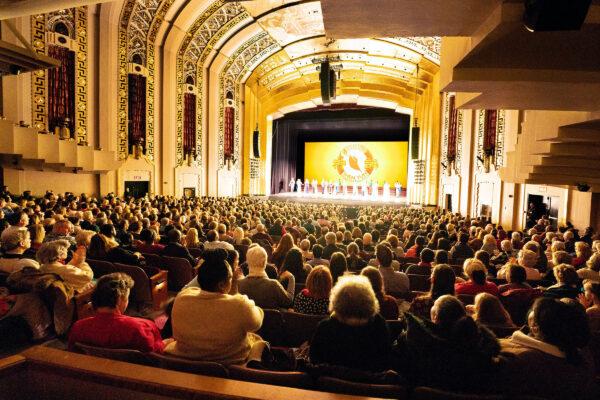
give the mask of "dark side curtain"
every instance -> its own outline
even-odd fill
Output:
[[[141,144],[145,152],[146,118],[146,77],[138,74],[128,74],[128,113],[129,119],[128,124],[129,152],[132,153],[132,147],[136,144]]]
[[[455,96],[449,96],[449,125],[447,147],[447,159],[450,163],[456,159],[457,147],[457,140],[458,118],[458,111],[455,105]]]
[[[493,155],[495,150],[496,140],[496,128],[497,114],[497,110],[485,110],[484,140],[484,150],[485,154],[489,155]]]
[[[54,131],[54,128],[61,125],[68,117],[69,121],[68,125],[72,137],[74,137],[75,107],[75,53],[64,46],[48,45],[48,55],[61,63],[60,67],[53,68],[48,70],[48,87],[49,91],[48,102],[49,131]]]
[[[226,159],[232,157],[234,152],[234,125],[235,111],[234,107],[229,106],[225,106],[224,115],[224,155]]]
[[[195,152],[196,144],[196,95],[192,93],[184,93],[184,120],[183,143],[184,154],[190,154]]]
[[[275,120],[273,130],[272,157],[271,194],[288,191],[287,186],[291,178],[296,179],[297,175],[296,166],[297,168],[297,134],[292,134],[291,129],[292,125],[287,123],[282,123],[278,120]]]

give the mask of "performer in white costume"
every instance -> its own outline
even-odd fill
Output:
[[[318,192],[318,181],[314,178],[313,177],[312,184],[313,190],[313,194],[317,194]]]
[[[358,194],[358,190],[359,182],[355,181],[353,182],[352,183],[352,194],[353,196],[357,196]]]
[[[339,180],[335,180],[337,181],[334,181],[334,187],[333,194],[336,195],[338,194],[339,188]]]
[[[296,182],[296,191],[298,192],[302,192],[302,181],[298,178]]]
[[[369,187],[367,182],[365,181],[364,180],[362,184],[363,196],[368,197],[369,193]]]
[[[344,180],[342,180],[342,192],[345,197],[347,194],[347,183],[344,178]]]
[[[304,193],[307,194],[309,193],[310,183],[309,185],[309,181],[306,177],[304,183]]]
[[[327,190],[326,186],[327,182],[324,178],[323,180],[322,178],[321,185],[322,194],[325,195]]]
[[[400,183],[398,182],[396,182],[394,186],[395,188],[395,195],[398,199],[401,195],[401,189],[402,187]]]
[[[386,181],[385,180],[383,187],[383,197],[386,199],[388,199],[390,195],[390,186],[388,182]]]
[[[373,198],[377,198],[379,193],[378,192],[378,185],[377,181],[373,181],[372,184],[372,196]]]
[[[295,181],[292,177],[288,185],[290,189],[290,192],[294,192]]]

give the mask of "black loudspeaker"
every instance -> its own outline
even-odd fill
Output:
[[[330,69],[329,74],[329,92],[331,100],[336,98],[336,80],[337,82],[336,72],[332,69]]]
[[[321,94],[323,105],[329,105],[331,102],[331,92],[330,79],[331,77],[329,60],[321,63],[319,76],[321,87],[320,85],[321,90]]]
[[[418,127],[413,127],[411,131],[410,143],[411,149],[410,154],[411,152],[411,160],[418,159],[419,155],[419,148],[420,128]]]
[[[256,158],[260,158],[260,133],[258,129],[257,127],[257,129],[253,131],[252,141],[253,149],[253,157]]]
[[[579,30],[585,20],[591,1],[592,0],[525,0],[525,10],[523,19],[526,28],[531,31],[554,31]]]

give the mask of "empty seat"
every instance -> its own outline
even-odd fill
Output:
[[[160,268],[158,269],[163,269],[165,268],[163,264],[164,264],[161,256],[156,254],[142,253],[144,254],[142,254],[145,260],[146,265],[153,267]]]
[[[161,368],[183,372],[191,373],[209,376],[227,378],[229,375],[227,368],[220,363],[187,359],[178,357],[154,353],[150,353],[148,357],[154,365]]]
[[[285,345],[291,347],[299,347],[303,342],[310,341],[318,325],[323,319],[327,318],[327,315],[311,315],[287,311],[283,311],[282,314],[284,326],[284,335]]]
[[[264,315],[263,322],[261,327],[257,333],[262,338],[267,341],[273,346],[282,346],[284,342],[284,323],[282,315],[280,311],[271,309],[264,309]]]
[[[128,274],[134,281],[134,286],[131,290],[131,302],[137,305],[138,309],[147,303],[152,303],[154,309],[157,310],[160,308],[162,302],[166,301],[168,297],[168,290],[167,271],[162,271],[152,267],[146,267],[147,271],[139,267],[125,264],[115,263],[114,266],[116,270]],[[147,272],[155,272],[152,276],[149,276]]]
[[[251,382],[290,387],[301,388],[306,389],[312,387],[312,380],[309,375],[303,372],[295,371],[274,371],[254,369],[236,365],[231,365],[229,368],[229,376],[233,379]]]
[[[114,349],[97,347],[80,343],[76,343],[75,348],[80,352],[88,355],[115,360],[127,362],[144,365],[151,365],[152,363],[146,354],[137,350],[125,349]]]
[[[397,385],[379,384],[364,383],[349,381],[331,377],[325,377],[323,376],[318,378],[316,384],[318,389],[321,390],[335,393],[353,395],[385,398],[402,399],[408,399],[408,392],[406,387]]]
[[[430,277],[426,275],[408,274],[410,285],[410,291],[417,291],[428,292],[430,289]]]
[[[178,291],[180,290],[195,277],[195,271],[194,269],[187,259],[175,257],[162,256],[164,267],[169,272],[169,290]]]

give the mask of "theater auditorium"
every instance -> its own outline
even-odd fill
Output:
[[[0,0],[0,400],[200,399],[315,400],[387,399],[418,400],[599,399],[600,391],[600,0]]]

